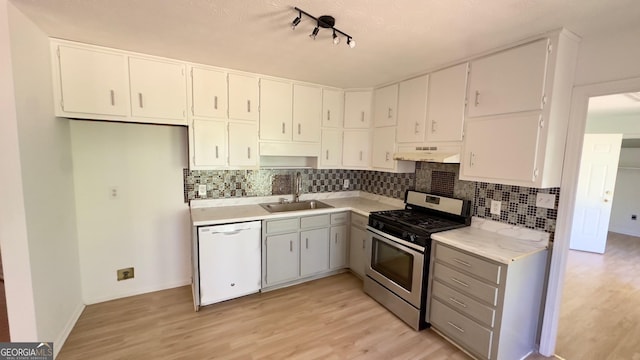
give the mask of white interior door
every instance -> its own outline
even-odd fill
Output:
[[[622,134],[585,134],[584,139],[578,184],[570,245],[570,249],[600,253],[604,253],[605,249],[611,211],[613,195],[616,178],[622,138]]]

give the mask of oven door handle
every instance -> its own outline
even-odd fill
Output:
[[[369,231],[385,242],[392,245],[397,246],[402,249],[408,252],[417,253],[423,255],[425,250],[425,247],[403,240],[389,234],[383,232],[372,227],[368,226],[367,229]]]

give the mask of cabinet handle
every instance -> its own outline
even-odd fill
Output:
[[[285,134],[285,124],[283,121],[282,126],[282,134]]]
[[[247,100],[247,112],[250,113],[251,111],[251,100]]]
[[[329,121],[331,120],[331,116],[329,115],[331,115],[330,110],[327,110],[327,120]]]
[[[142,108],[143,108],[143,97],[142,93],[138,93],[139,103],[139,107]]]
[[[298,133],[300,136],[301,132],[301,125],[302,124],[298,123]]]
[[[115,106],[115,95],[114,90],[111,89],[110,91],[110,95],[111,105],[114,106]]]
[[[464,333],[464,329],[463,329],[460,327],[451,322],[447,322],[448,324],[460,332]]]
[[[359,158],[361,162],[363,159],[363,151],[360,151],[359,154]]]
[[[293,244],[291,240],[290,243],[290,252],[293,252]]]
[[[248,159],[251,159],[251,149],[249,146],[247,149],[247,153]]]
[[[471,264],[462,260],[455,258],[453,260],[458,263],[463,265],[467,267],[471,267]]]
[[[329,158],[329,150],[326,150],[326,160],[330,159]]]
[[[390,155],[389,151],[388,153],[387,151],[386,154],[385,161],[389,161]]]
[[[480,97],[479,99],[480,94],[479,91],[476,90],[475,93],[475,101],[474,103],[476,107],[480,104]]]
[[[306,240],[306,249],[310,248],[309,247],[309,242],[308,238],[304,239]]]
[[[469,287],[469,285],[453,277],[451,277],[451,280],[460,285],[465,287]]]
[[[214,96],[214,109],[217,110],[218,108],[218,97],[216,96]]]
[[[470,152],[469,161],[469,166],[472,167],[474,166],[475,160],[475,154],[472,152]]]
[[[449,297],[449,300],[454,303],[464,308],[467,308],[467,305],[460,301],[452,297]]]
[[[361,113],[361,122],[364,122],[365,120],[365,113],[363,110]]]
[[[432,120],[431,131],[433,133],[437,132],[436,131],[436,126],[437,122],[436,120]]]
[[[388,108],[388,118],[392,118],[392,108]]]
[[[218,147],[216,144],[215,149],[215,154],[217,160],[219,158],[219,154]]]
[[[417,122],[416,121],[414,129],[414,133],[417,134],[419,133],[419,123]]]
[[[364,251],[365,247],[365,241],[367,240],[363,239],[362,242],[362,248]]]
[[[334,244],[337,244],[338,236],[338,234],[336,233],[334,238],[335,238],[334,242],[336,243]]]

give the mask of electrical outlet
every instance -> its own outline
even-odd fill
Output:
[[[550,209],[554,209],[555,205],[556,195],[554,194],[538,193],[536,196],[536,206],[538,207]]]
[[[199,197],[206,197],[207,193],[207,188],[205,184],[200,184],[202,185],[198,185],[198,193]]]
[[[491,200],[490,213],[496,215],[500,215],[501,207],[501,201]]]
[[[114,200],[119,198],[119,190],[117,186],[110,186],[108,190],[109,199]]]
[[[349,179],[344,179],[343,184],[343,189],[349,189],[350,181]]]
[[[117,272],[117,279],[118,281],[130,279],[134,278],[134,267],[130,267],[128,268],[118,269]]]

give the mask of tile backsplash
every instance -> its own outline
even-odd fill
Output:
[[[459,180],[459,164],[448,164],[417,162],[415,173],[393,173],[365,170],[321,169],[271,169],[249,170],[216,170],[196,171],[184,170],[184,192],[185,202],[195,199],[201,199],[198,195],[198,185],[207,185],[207,199],[280,195],[287,195],[292,193],[295,176],[297,172],[301,173],[303,193],[317,193],[347,190],[358,190],[403,200],[406,190],[415,190],[463,199],[471,201],[472,215],[493,220],[551,233],[555,231],[558,201],[560,192],[560,188],[541,189]],[[535,207],[537,193],[548,193],[556,195],[555,210]],[[490,200],[502,201],[500,215],[490,214]],[[343,188],[344,180],[349,180],[348,189]]]

